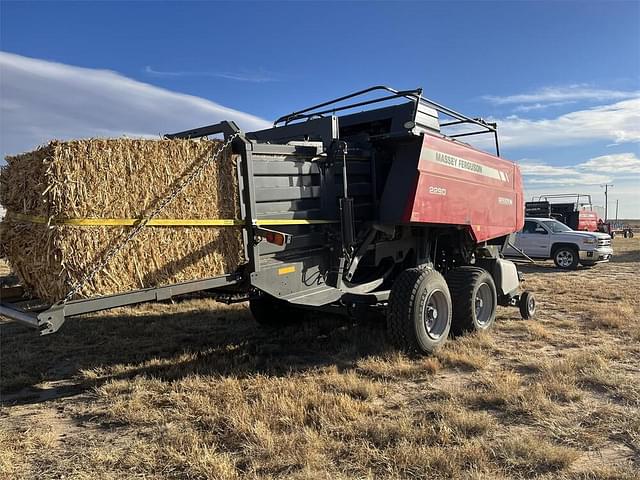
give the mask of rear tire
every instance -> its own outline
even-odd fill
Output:
[[[452,327],[452,332],[457,335],[473,331],[486,331],[494,324],[497,306],[497,294],[495,284],[489,272],[481,268],[476,267],[464,266],[451,271],[447,276],[447,282],[449,286],[453,304]]]
[[[432,353],[436,350],[446,341],[451,327],[452,309],[451,298],[447,284],[445,280],[440,273],[430,268],[411,268],[402,272],[395,281],[391,289],[387,314],[387,326],[390,338],[394,345],[406,351],[424,353]]]
[[[303,314],[285,301],[266,295],[249,300],[249,308],[254,318],[259,325],[271,328],[283,327],[292,323],[296,315]]]
[[[576,247],[568,246],[559,246],[554,251],[553,258],[555,265],[559,268],[567,270],[571,270],[576,269],[579,263],[579,256],[578,251]]]

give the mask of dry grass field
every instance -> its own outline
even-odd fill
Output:
[[[387,345],[381,320],[355,322],[318,316],[280,332],[258,330],[245,305],[226,307],[204,298],[124,309],[68,320],[60,332],[44,338],[17,324],[0,324],[2,401],[0,417],[0,478],[77,479],[141,478],[235,479],[242,478],[345,478],[505,479],[509,478],[598,479],[637,479],[640,475],[640,239],[615,239],[616,256],[613,263],[561,273],[548,262],[523,267],[528,288],[537,294],[540,308],[536,321],[522,321],[516,309],[499,308],[498,321],[491,335],[472,335],[452,340],[434,357],[413,358],[397,352]]]

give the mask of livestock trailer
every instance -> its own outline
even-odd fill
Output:
[[[26,296],[19,286],[2,290],[0,315],[34,327],[43,335],[57,331],[67,317],[135,303],[164,300],[203,290],[225,302],[249,301],[251,311],[259,323],[271,325],[297,317],[303,308],[347,313],[360,308],[378,308],[386,312],[390,338],[399,348],[430,353],[445,341],[449,333],[488,329],[495,320],[496,305],[517,306],[525,319],[535,312],[535,298],[528,292],[522,292],[516,266],[500,254],[512,234],[522,228],[524,217],[522,180],[518,165],[500,158],[496,125],[458,112],[423,97],[421,89],[400,91],[383,86],[376,86],[285,115],[276,120],[272,128],[245,133],[230,121],[168,135],[167,138],[195,138],[223,134],[237,164],[240,216],[236,223],[242,225],[245,263],[235,271],[215,277],[85,299],[70,298],[52,305]],[[486,134],[495,146],[495,155],[461,142],[462,137]]]

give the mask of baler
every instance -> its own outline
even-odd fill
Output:
[[[599,224],[601,221],[598,214],[593,208],[593,203],[589,194],[556,194],[552,195],[542,195],[529,202],[525,202],[525,217],[549,218],[553,218],[578,231],[598,231]]]
[[[304,310],[321,310],[347,314],[381,308],[386,314],[390,339],[401,349],[431,353],[453,333],[487,330],[495,322],[496,305],[517,306],[525,319],[535,314],[535,297],[520,288],[521,278],[514,263],[504,259],[501,252],[512,234],[522,228],[524,217],[522,179],[517,165],[500,158],[496,124],[469,117],[423,97],[422,89],[399,91],[383,86],[376,86],[282,116],[269,129],[244,133],[231,121],[166,135],[170,138],[194,138],[223,134],[237,161],[241,218],[246,262],[235,271],[220,276],[87,299],[67,300],[50,306],[33,298],[25,300],[19,287],[2,290],[0,314],[33,327],[43,335],[57,331],[67,317],[135,303],[166,300],[180,295],[203,291],[224,302],[248,301],[257,323],[273,326],[301,318]],[[495,146],[495,156],[461,142],[460,137],[488,134]]]

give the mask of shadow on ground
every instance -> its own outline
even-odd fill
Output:
[[[557,267],[551,262],[545,262],[542,261],[534,263],[517,263],[518,270],[525,274],[530,274],[534,273],[539,274],[560,275],[564,275],[569,272],[582,271],[588,270],[594,267],[587,267],[580,265],[574,270],[563,270]]]
[[[636,250],[632,250],[620,251],[614,250],[614,256],[612,262],[615,263],[627,263],[640,262],[640,251]],[[623,241],[628,241],[627,239]]]
[[[121,313],[70,318],[56,334],[38,337],[34,331],[17,324],[8,323],[0,325],[2,385],[2,402],[7,404],[33,403],[75,395],[109,380],[142,375],[171,380],[194,374],[216,376],[232,375],[238,377],[256,374],[281,375],[326,365],[337,365],[338,369],[349,368],[364,355],[380,354],[389,349],[385,339],[383,324],[379,319],[358,323],[342,317],[317,314],[282,329],[267,329],[259,327],[244,306],[229,307],[204,300],[190,300],[177,305],[167,305],[173,312],[138,312],[133,309],[121,309]],[[200,308],[200,302],[208,302]]]
[[[553,262],[549,260],[546,261],[538,260],[534,263],[519,261],[515,262],[519,271],[526,274],[528,273],[562,275],[571,272],[583,272],[595,269],[596,273],[599,267],[606,264],[606,262],[588,266],[579,265],[575,270],[563,270],[555,266]],[[614,251],[614,256],[610,263],[615,264],[640,262],[640,253],[636,251]]]

